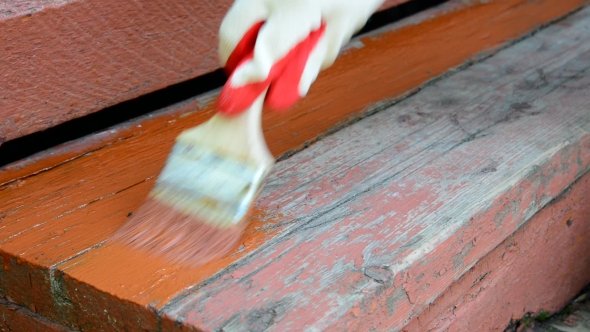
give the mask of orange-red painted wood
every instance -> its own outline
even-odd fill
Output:
[[[0,142],[53,126],[62,122],[191,78],[216,69],[218,64],[215,54],[218,26],[231,1],[95,1],[86,1],[27,1],[25,6],[17,1],[4,2],[0,19],[0,30],[3,36],[0,46],[4,53],[0,70],[0,92]]]
[[[20,307],[3,299],[0,299],[0,331],[8,331],[39,332],[70,332],[71,330],[63,326],[53,323],[38,315],[28,309]]]
[[[271,151],[277,156],[284,155],[308,145],[323,135],[345,125],[380,106],[392,102],[452,68],[490,52],[542,24],[566,14],[583,4],[585,0],[552,0],[540,2],[521,0],[494,0],[486,2],[474,2],[454,1],[385,29],[376,34],[359,38],[342,54],[333,67],[322,73],[312,88],[308,96],[287,113],[281,114],[266,113],[263,117],[265,132]],[[131,127],[123,127],[87,138],[85,142],[75,142],[62,149],[56,149],[4,169],[0,174],[0,184],[46,169],[121,139],[161,131],[162,127],[168,127],[172,130],[164,140],[169,143],[181,130],[201,123],[213,113],[214,100],[197,98],[169,108],[168,114],[140,122],[134,122]],[[181,114],[198,110],[197,114],[185,117]],[[170,145],[162,144],[160,148],[163,154]],[[134,126],[145,122],[150,123],[139,128]],[[175,126],[169,126],[168,121],[175,121]]]
[[[233,0],[213,1],[121,1],[73,0],[53,1],[32,0],[28,1],[5,1],[0,4],[1,57],[0,61],[0,144],[8,140],[53,126],[66,121],[215,70],[219,67],[217,56],[217,33],[220,22]],[[403,0],[388,0],[382,9],[407,1]]]
[[[555,201],[550,203],[521,228],[494,249],[442,294],[425,310],[405,327],[404,331],[477,331],[486,326],[487,330],[503,331],[511,319],[520,319],[528,313],[538,314],[542,311],[553,313],[560,311],[590,280],[590,206],[590,174],[587,174]]]
[[[478,262],[517,230],[526,227],[534,216],[582,176],[582,184],[588,184],[590,165],[590,101],[585,95],[590,82],[590,44],[579,42],[590,38],[590,8],[585,10],[486,60],[436,83],[387,110],[365,119],[323,140],[280,164],[265,189],[257,206],[268,213],[285,215],[278,224],[283,227],[269,243],[206,283],[198,285],[192,294],[179,297],[165,312],[203,330],[270,327],[277,330],[399,330],[426,311]],[[555,237],[567,240],[569,253],[583,264],[587,261],[587,235],[571,233],[566,226],[552,231]],[[571,275],[546,273],[547,283],[562,284],[561,277],[577,286],[589,281],[586,268],[572,268]],[[520,301],[501,312],[502,300],[494,305],[479,301],[499,318],[509,316],[525,308]],[[522,245],[539,245],[538,258],[551,254],[543,242],[549,238],[533,232]],[[518,264],[518,260],[492,260],[496,273],[512,268],[501,264]],[[586,210],[579,210],[580,233],[588,230]],[[541,213],[539,219],[531,224],[554,222]],[[565,297],[573,295],[574,288],[560,287]],[[589,187],[582,185],[583,200],[588,201]],[[584,206],[580,203],[567,206],[572,210]],[[512,287],[527,285],[503,283]]]
[[[308,292],[317,285],[318,297],[310,299],[328,314],[332,308],[350,318],[341,324],[354,324],[354,318],[365,314],[349,299],[374,297],[377,306],[402,285],[410,298],[400,302],[388,322],[396,325],[418,313],[435,293],[442,290],[514,230],[545,202],[556,196],[588,167],[588,136],[584,114],[577,113],[584,102],[577,89],[587,78],[576,64],[588,63],[584,46],[575,39],[584,37],[571,19],[564,22],[575,27],[554,26],[566,37],[540,34],[526,44],[539,52],[519,49],[520,58],[507,51],[435,85],[396,106],[364,120],[281,163],[266,187],[242,246],[230,257],[199,269],[186,269],[105,244],[104,240],[138,207],[156,177],[176,133],[209,117],[211,107],[191,114],[189,107],[126,127],[120,139],[56,166],[48,164],[40,173],[0,186],[0,246],[5,270],[0,275],[0,289],[21,305],[36,304],[37,311],[52,319],[75,328],[83,325],[101,328],[139,330],[170,324],[179,319],[203,328],[239,322],[228,317],[230,309],[218,310],[212,301],[199,302],[207,293],[219,300],[242,299],[232,305],[253,305],[247,317],[266,314],[266,304],[247,294],[248,280],[277,280],[285,292]],[[506,0],[458,8],[422,22],[361,40],[366,46],[346,53],[332,74],[347,77],[350,84],[324,85],[328,106],[314,114],[337,116],[297,122],[308,114],[301,110],[282,119],[271,113],[265,120],[276,119],[276,127],[267,128],[267,136],[274,152],[297,148],[300,144],[318,136],[318,128],[306,131],[306,125],[327,121],[328,127],[367,106],[390,100],[404,91],[382,73],[374,83],[358,66],[380,63],[386,74],[392,61],[377,51],[396,44],[407,32],[428,31],[434,40],[462,32],[460,13],[478,13],[480,28],[502,27],[504,34],[492,32],[494,42],[471,45],[469,55],[478,46],[498,47],[502,38],[510,38],[542,22],[547,9],[573,9],[578,2],[548,1],[537,3]],[[418,236],[429,234],[450,235],[427,227],[441,220],[457,232],[437,251],[419,249],[426,239]],[[397,269],[395,288],[376,295],[371,287],[350,297],[355,282],[383,284],[390,278],[383,265]],[[480,224],[442,216],[468,217],[471,212],[489,231],[461,256]],[[350,87],[357,88],[364,107],[331,102],[329,98],[346,97]],[[431,273],[420,279],[433,287],[401,278],[434,267],[445,276],[435,280]],[[466,197],[485,197],[478,191],[488,188],[489,205],[456,205]],[[506,30],[504,25],[517,19],[525,8],[539,14]],[[513,215],[508,199],[523,200],[522,206],[532,206]],[[577,130],[567,129],[569,142],[563,143],[565,119],[576,119]],[[367,97],[364,83],[376,89],[382,84],[394,86]],[[261,291],[267,299],[281,305],[275,288]],[[320,296],[323,291],[342,296],[344,308],[334,304],[334,298]],[[292,318],[307,302],[294,296]],[[289,321],[276,306],[276,316],[272,321],[279,325]],[[393,222],[388,232],[376,230],[383,221]],[[529,174],[522,173],[532,159],[538,167]],[[337,324],[336,317],[328,316],[321,324]],[[500,213],[502,228],[489,221]],[[544,128],[548,133],[531,132],[531,125]],[[444,265],[457,255],[457,267]],[[505,10],[509,3],[511,10],[491,15],[490,10]],[[365,266],[359,262],[367,257],[374,260]],[[225,298],[222,287],[235,291]],[[580,76],[566,84],[559,79]],[[299,242],[300,254],[290,249]],[[393,252],[401,259],[388,262]],[[371,238],[378,243],[366,250]],[[433,263],[419,266],[422,258]],[[313,259],[306,267],[300,260]],[[447,63],[459,62],[460,55]],[[565,113],[555,113],[564,105]],[[424,23],[432,29],[421,30]],[[325,74],[323,80],[333,80]]]

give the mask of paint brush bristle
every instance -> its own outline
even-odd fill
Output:
[[[155,256],[160,256],[172,263],[193,266],[198,266],[227,255],[238,243],[247,224],[246,218],[239,223],[226,227],[219,227],[195,216],[181,212],[154,199],[149,199],[139,210],[136,215],[119,230],[116,235],[116,241]]]
[[[137,212],[114,236],[115,241],[152,254],[166,257],[170,262],[192,265],[200,265],[223,256],[236,246],[247,224],[248,213],[253,205],[264,180],[274,165],[274,161],[264,141],[260,120],[263,100],[262,96],[245,112],[235,117],[228,117],[218,114],[201,126],[183,132],[179,137],[148,199]]]

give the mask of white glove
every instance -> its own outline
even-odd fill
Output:
[[[290,107],[301,97],[305,96],[320,71],[332,65],[341,49],[350,39],[354,33],[362,28],[372,13],[377,10],[384,0],[236,0],[221,24],[220,35],[219,53],[221,64],[231,75],[220,96],[218,105],[221,111],[227,114],[239,113],[247,108],[263,93],[267,91],[265,104],[276,110],[284,110]]]

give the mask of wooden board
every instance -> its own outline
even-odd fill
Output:
[[[175,300],[164,312],[191,325],[210,330],[239,326],[256,330],[261,326],[278,330],[328,330],[342,331],[360,329],[399,330],[431,304],[475,264],[590,169],[590,101],[585,94],[590,82],[590,44],[580,42],[590,37],[590,8],[488,59],[435,84],[392,107],[330,136],[279,165],[257,206],[268,214],[284,215],[278,225],[267,226],[280,231],[265,246]],[[96,274],[99,267],[91,253],[83,263],[90,265],[68,271],[74,276]]]
[[[220,23],[233,0],[212,1],[99,1],[95,0],[75,1],[67,0],[59,1],[30,0],[0,2],[0,30],[3,36],[0,46],[4,53],[0,65],[0,92],[0,143],[25,135],[142,95],[216,70],[219,66],[217,57],[218,29]],[[388,0],[381,9],[393,6],[408,0]]]
[[[590,207],[590,174],[586,173],[579,181],[547,206],[476,264],[423,311],[404,327],[403,331],[504,331],[510,321],[516,321],[528,314],[535,318],[542,312],[554,314],[563,309],[590,280]]]
[[[589,84],[590,45],[579,42],[589,37],[587,9],[488,59],[424,89],[420,93],[322,140],[279,164],[263,192],[242,245],[229,257],[199,269],[184,269],[103,242],[139,205],[161,167],[172,139],[180,130],[204,119],[210,111],[167,114],[130,127],[121,139],[31,176],[0,186],[0,250],[5,268],[0,273],[0,288],[11,301],[24,306],[34,304],[39,314],[73,328],[88,327],[122,330],[212,328],[245,324],[254,330],[267,325],[281,331],[285,325],[352,330],[360,320],[368,326],[403,327],[476,263],[590,168],[590,106],[584,90]],[[365,61],[384,59],[372,46],[396,33],[392,31],[365,40]],[[273,149],[280,149],[279,130],[267,130]],[[492,22],[512,17],[510,10]],[[325,315],[304,315],[309,309]]]
[[[550,0],[546,1],[502,0],[468,2],[457,0],[380,30],[374,34],[356,39],[329,70],[322,73],[312,88],[308,96],[286,114],[264,114],[265,134],[273,153],[278,157],[292,154],[325,135],[378,108],[393,102],[402,96],[417,90],[423,84],[456,67],[490,53],[502,46],[530,31],[577,8],[586,1],[580,0]],[[163,140],[169,143],[181,130],[201,123],[213,112],[215,99],[195,98],[164,110],[160,117],[156,114],[136,121],[126,127],[119,127],[71,144],[63,148],[52,150],[6,168],[0,171],[0,184],[41,171],[117,141],[139,135],[145,137],[166,127],[171,130]],[[170,144],[162,144],[158,149],[167,150]],[[197,110],[196,114],[185,116],[187,112]],[[175,126],[169,126],[167,121],[175,121]],[[144,125],[140,128],[135,127],[140,123]],[[22,123],[19,127],[28,128]]]
[[[31,311],[8,302],[5,300],[0,299],[0,314],[1,318],[0,323],[0,332],[11,331],[42,332],[70,332],[72,330],[49,321],[43,317],[32,312]]]

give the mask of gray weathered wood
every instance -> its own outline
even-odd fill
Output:
[[[354,330],[360,322],[363,330],[398,330],[413,316],[422,310],[480,259],[590,168],[590,100],[587,95],[590,83],[590,8],[562,21],[478,64],[433,84],[411,98],[339,132],[280,164],[265,187],[258,207],[271,215],[283,215],[281,232],[257,251],[195,288],[194,293],[180,298],[166,308],[165,314],[206,329],[295,331]]]

